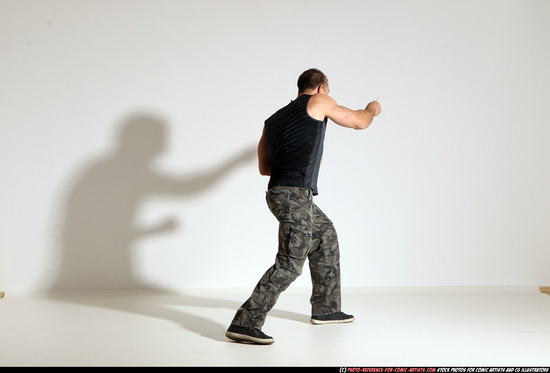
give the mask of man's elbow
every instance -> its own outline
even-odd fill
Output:
[[[363,130],[369,127],[373,120],[373,116],[369,113],[363,110],[354,111],[349,113],[346,117],[344,121],[348,123],[347,127],[357,130]]]
[[[354,128],[358,130],[363,130],[368,128],[372,123],[374,118],[373,118],[372,114],[368,113],[365,114],[367,115],[363,115],[358,118],[357,119],[355,123]]]
[[[259,165],[259,171],[262,176],[270,176],[271,174],[271,168],[270,166],[260,162]]]
[[[357,130],[362,130],[366,129],[370,126],[372,122],[372,118],[370,119],[365,119],[367,120],[357,121],[359,122],[355,123],[354,128]]]

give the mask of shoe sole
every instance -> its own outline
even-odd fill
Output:
[[[348,323],[350,323],[354,321],[355,319],[353,316],[352,318],[340,320],[326,320],[310,319],[310,322],[315,325],[337,324]]]
[[[225,333],[226,337],[232,340],[240,342],[250,342],[258,344],[262,344],[265,345],[274,343],[274,339],[273,338],[263,339],[252,337],[245,334],[242,334],[229,331]]]

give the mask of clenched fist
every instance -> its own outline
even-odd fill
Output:
[[[381,112],[382,111],[380,103],[377,101],[371,101],[367,106],[365,110],[370,112],[374,115],[372,116],[378,116]]]

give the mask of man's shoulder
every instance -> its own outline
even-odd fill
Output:
[[[317,93],[310,98],[308,105],[308,113],[314,118],[318,120],[322,120],[322,118],[325,118],[330,107],[336,104],[332,98],[326,94],[321,93]]]
[[[335,100],[330,97],[329,95],[322,93],[318,93],[313,95],[312,95],[309,101],[311,104],[316,105],[331,105],[335,104]]]

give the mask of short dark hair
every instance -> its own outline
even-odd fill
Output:
[[[297,82],[299,94],[303,92],[310,89],[314,89],[321,85],[325,84],[327,81],[326,75],[317,69],[314,68],[307,70],[301,74]]]

